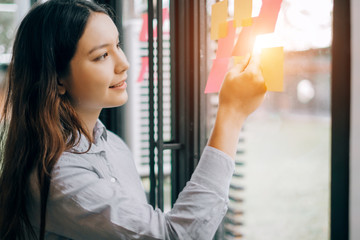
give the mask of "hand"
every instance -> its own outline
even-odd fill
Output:
[[[266,88],[260,67],[259,61],[257,57],[250,57],[249,55],[242,60],[242,61],[231,68],[227,74],[221,88],[219,98],[219,111],[235,115],[233,117],[245,118],[258,108],[258,107],[262,102],[266,92]]]
[[[262,102],[266,92],[266,88],[262,74],[257,59],[251,58],[248,56],[240,63],[231,68],[227,74],[221,88],[219,98],[219,106],[214,126],[208,142],[208,145],[218,149],[227,154],[234,159],[236,154],[237,145],[241,128],[244,121]]]

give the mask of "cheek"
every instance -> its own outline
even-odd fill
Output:
[[[85,64],[82,66],[78,66],[76,70],[74,69],[72,76],[72,82],[71,91],[70,91],[73,98],[78,100],[81,102],[96,102],[101,101],[101,98],[106,95],[107,92],[112,79],[111,71],[109,71],[109,67],[104,64]]]

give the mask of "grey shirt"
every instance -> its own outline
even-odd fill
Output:
[[[94,131],[94,142],[88,152],[84,154],[77,154],[69,152],[64,152],[53,170],[50,191],[47,208],[46,239],[84,239],[88,240],[111,239],[201,239],[208,240],[212,238],[227,210],[229,185],[234,169],[234,161],[226,153],[207,145],[204,150],[199,163],[189,182],[180,194],[172,209],[166,213],[149,205],[132,157],[131,152],[123,140],[105,128],[100,121],[97,121]],[[32,224],[38,233],[40,222],[40,203],[38,182],[34,171],[31,177],[31,199],[28,205],[28,210]],[[86,150],[89,144],[83,137],[75,150],[80,151]]]

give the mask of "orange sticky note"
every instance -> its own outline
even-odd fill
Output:
[[[223,22],[219,24],[219,30],[218,35],[219,39],[225,38],[228,34],[228,22]]]
[[[261,52],[260,63],[263,75],[268,91],[277,91],[282,92],[283,90],[284,63],[284,58],[283,47],[277,47],[273,48],[264,48]]]
[[[247,18],[249,19],[243,19],[241,25],[245,27],[251,26],[253,21],[253,19],[251,18]]]
[[[234,0],[234,22],[236,27],[249,26],[251,25],[251,21],[249,23],[249,19],[251,20],[252,14],[252,0]]]
[[[218,41],[218,48],[216,54],[216,58],[229,58],[231,55],[233,49],[235,38],[236,29],[233,26],[233,21],[228,21],[230,22],[226,22],[227,34],[228,35],[224,38],[220,38]]]
[[[219,59],[214,59],[213,62],[212,68],[209,75],[205,90],[205,93],[214,93],[219,92],[222,83],[226,74],[228,67],[228,65],[230,58],[217,58]]]
[[[212,5],[211,16],[211,38],[212,40],[216,40],[219,39],[219,34],[220,26],[221,24],[226,22],[228,15],[228,10],[227,12],[228,4],[227,0],[219,2],[218,2]]]

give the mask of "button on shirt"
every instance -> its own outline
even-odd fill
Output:
[[[209,146],[205,147],[199,163],[190,180],[179,196],[172,209],[166,213],[157,208],[155,209],[147,203],[146,196],[131,153],[124,141],[113,133],[105,129],[102,123],[98,120],[94,129],[94,142],[87,153],[79,154],[72,151],[82,152],[88,150],[88,143],[83,136],[80,142],[71,152],[64,152],[53,169],[51,184],[47,208],[46,233],[46,239],[84,239],[88,240],[111,239],[185,239],[208,240],[212,238],[227,210],[228,195],[230,180],[234,170],[234,163],[230,156],[215,148]],[[28,207],[29,216],[36,232],[39,232],[40,220],[40,203],[38,182],[35,171],[31,176],[31,197]]]

